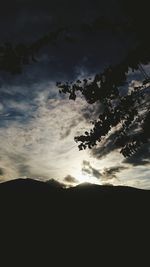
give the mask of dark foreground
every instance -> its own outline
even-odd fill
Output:
[[[29,179],[25,180],[20,180],[22,179],[0,184],[1,223],[2,243],[6,252],[9,246],[14,250],[15,243],[17,243],[16,253],[22,256],[25,262],[31,256],[35,261],[44,253],[43,261],[47,259],[56,263],[48,266],[60,266],[66,264],[71,267],[78,258],[80,261],[74,266],[86,266],[86,262],[90,263],[90,266],[95,266],[95,261],[101,262],[104,257],[105,263],[111,258],[112,262],[114,257],[122,257],[122,263],[129,259],[133,257],[133,261],[138,259],[142,255],[142,261],[146,259],[147,254],[149,250],[150,218],[150,191],[145,191],[127,187],[97,186],[88,184],[68,189],[62,189],[57,183],[53,182],[48,184],[34,181]],[[141,267],[146,265],[141,261]],[[61,260],[61,265],[56,262]],[[82,258],[84,262],[80,263]],[[40,266],[46,266],[44,263]]]

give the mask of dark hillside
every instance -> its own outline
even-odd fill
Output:
[[[55,262],[56,266],[60,266],[59,260],[63,264],[69,264],[66,266],[72,266],[72,260],[77,264],[74,266],[85,266],[86,262],[90,262],[90,266],[96,266],[95,261],[100,263],[104,258],[106,265],[110,259],[110,255],[116,258],[121,257],[127,264],[130,257],[135,260],[144,253],[145,257],[149,248],[150,218],[149,220],[150,206],[150,191],[146,191],[128,187],[99,186],[95,185],[85,184],[69,189],[64,189],[55,182],[44,183],[28,179],[24,180],[18,179],[0,185],[1,221],[1,233],[3,248],[7,249],[8,244],[13,250],[15,242],[17,245],[17,253],[21,254],[25,261],[30,257],[36,261],[44,254],[41,263],[47,259],[50,263]],[[115,260],[111,257],[111,261]]]

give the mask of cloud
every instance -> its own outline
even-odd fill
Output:
[[[77,118],[76,120],[75,117],[73,120],[66,123],[66,125],[63,125],[60,130],[60,139],[64,139],[68,137],[71,133],[72,129],[77,126],[79,122]]]
[[[102,169],[97,169],[97,168],[92,166],[90,162],[91,161],[83,161],[82,166],[83,164],[82,171],[83,174],[88,176],[89,177],[96,178],[99,183],[99,184],[120,185],[124,184],[124,183],[120,177],[122,176],[123,172],[123,171],[128,170],[128,167],[122,164],[123,165],[115,165],[115,163],[114,162],[114,166],[106,167],[100,168]],[[98,162],[101,163],[101,162],[102,161]],[[113,162],[110,163],[113,164]],[[96,183],[96,180],[95,181]]]
[[[83,163],[82,171],[83,173],[87,173],[87,174],[92,176],[98,179],[100,179],[101,175],[101,173],[97,169],[92,167],[90,163],[90,162],[84,160]]]
[[[139,149],[135,155],[133,155],[130,157],[123,160],[123,163],[125,163],[129,164],[133,166],[137,166],[142,165],[142,166],[146,165],[144,166],[148,165],[146,166],[150,165],[150,147],[148,142],[147,144],[145,144]]]
[[[115,129],[112,129],[112,133],[111,131],[108,136],[104,139],[102,140],[100,144],[95,147],[91,150],[91,154],[96,158],[98,159],[102,159],[108,155],[108,154],[118,150],[118,148],[115,144],[116,138],[119,134],[119,130],[118,132],[116,127]]]
[[[64,182],[70,185],[78,184],[79,182],[76,178],[70,175],[67,175],[63,180]]]
[[[4,173],[4,169],[2,168],[0,168],[0,175],[1,177]]]
[[[102,175],[104,177],[101,179],[108,180],[112,179],[116,179],[118,180],[117,174],[121,172],[126,169],[128,168],[124,166],[115,166],[108,168],[104,168]]]
[[[52,178],[59,180],[61,180],[78,165],[83,155],[79,153],[77,146],[74,142],[74,137],[77,131],[81,128],[83,129],[87,127],[87,124],[82,117],[82,107],[88,104],[80,98],[76,102],[71,102],[65,97],[61,99],[55,92],[56,88],[53,82],[47,83],[42,83],[37,86],[33,85],[32,90],[36,92],[30,94],[30,90],[26,89],[25,87],[21,88],[24,93],[24,98],[19,102],[13,98],[3,98],[5,105],[5,111],[7,114],[9,109],[14,109],[10,113],[5,119],[1,117],[0,138],[1,148],[0,165],[5,171],[3,177],[6,180],[18,177],[28,177],[45,180]],[[7,94],[11,94],[13,97],[19,90],[19,88],[13,87],[7,87]],[[18,110],[20,116],[14,116]],[[29,97],[31,94],[31,99]]]

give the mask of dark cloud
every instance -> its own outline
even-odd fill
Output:
[[[128,158],[124,159],[124,161],[122,162],[130,164],[134,166],[143,165],[150,165],[150,143],[146,143],[148,144],[145,144],[141,147],[137,153]]]
[[[114,167],[106,168],[105,168],[102,174],[103,178],[106,178],[106,180],[113,179],[113,178],[118,179],[117,174],[126,169],[128,168],[124,166],[112,166]]]
[[[108,183],[107,182],[109,183],[109,181],[114,179],[118,180],[117,174],[121,173],[123,170],[127,169],[127,167],[122,165],[117,166],[113,166],[109,168],[104,168],[103,171],[100,172],[98,169],[92,167],[89,161],[83,161],[83,165],[82,172],[87,174],[91,176],[101,180],[103,184],[104,183]],[[110,183],[111,185],[111,182]]]
[[[1,177],[4,173],[4,169],[2,168],[0,168],[0,175]]]
[[[91,151],[92,154],[95,158],[100,159],[104,158],[105,157],[110,153],[118,149],[119,147],[115,145],[116,138],[119,134],[119,131],[115,131],[115,132],[111,134],[105,139],[101,142],[101,144],[96,147],[94,147]]]
[[[70,175],[68,175],[63,179],[64,181],[65,182],[66,182],[70,184],[77,184],[79,181],[74,177]]]
[[[98,179],[100,179],[101,175],[101,173],[97,169],[92,167],[90,163],[91,162],[85,161],[83,161],[83,165],[82,170],[83,173],[86,173]]]

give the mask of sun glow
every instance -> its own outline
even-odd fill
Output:
[[[101,184],[99,180],[99,179],[96,178],[91,176],[92,175],[88,175],[83,173],[78,173],[76,177],[77,177],[77,179],[79,182],[79,184],[84,183],[100,184]]]

